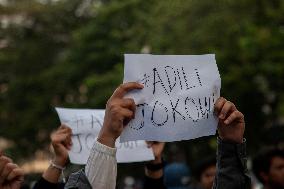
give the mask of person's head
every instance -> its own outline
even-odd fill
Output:
[[[284,189],[284,149],[271,148],[263,151],[258,154],[253,160],[253,172],[259,181],[263,183],[263,185],[273,189]]]
[[[190,173],[189,169],[185,163],[181,163],[175,162],[177,163],[172,163],[167,165],[164,170],[164,178],[165,184],[168,189],[186,189],[189,187],[187,187],[189,183],[190,177]]]
[[[212,157],[207,158],[200,161],[197,166],[195,170],[195,176],[197,180],[202,188],[203,189],[211,189],[213,185],[214,180],[216,172],[216,158],[212,156]]]

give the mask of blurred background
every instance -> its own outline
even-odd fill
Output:
[[[284,1],[278,0],[133,0],[0,0],[0,149],[18,162],[32,178],[36,178],[48,166],[49,152],[49,134],[60,125],[54,109],[55,106],[82,108],[104,108],[106,102],[116,87],[123,81],[123,53],[181,54],[202,54],[215,53],[222,80],[221,94],[235,103],[245,116],[246,122],[246,135],[249,157],[266,145],[283,145],[284,135]],[[216,152],[216,136],[189,141],[185,141],[167,144],[165,158],[171,161],[178,159],[185,159],[191,168],[199,158]],[[143,176],[143,163],[119,165],[119,188],[126,183],[138,182]]]

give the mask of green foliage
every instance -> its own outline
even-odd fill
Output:
[[[34,150],[45,147],[49,139],[48,134],[59,124],[53,106],[92,108],[104,108],[106,102],[118,84],[122,82],[123,72],[123,53],[140,53],[147,49],[154,54],[194,54],[215,53],[222,80],[222,95],[234,102],[245,115],[247,123],[247,137],[251,153],[265,143],[260,139],[266,128],[278,122],[284,114],[284,99],[283,88],[284,84],[283,43],[284,39],[283,22],[284,2],[279,0],[245,0],[235,1],[231,0],[201,1],[191,0],[187,1],[177,0],[152,1],[134,0],[122,1],[118,0],[106,1],[94,1],[94,5],[90,7],[90,14],[80,16],[76,13],[82,1],[76,0],[62,0],[55,3],[42,4],[35,1],[15,1],[9,6],[0,7],[1,14],[16,15],[22,15],[25,19],[19,24],[13,24],[0,30],[0,44],[6,43],[4,47],[0,46],[0,65],[1,69],[0,80],[0,135],[15,141],[15,149],[10,149],[11,153],[21,159],[33,155]],[[213,139],[209,138],[181,145],[185,147],[191,160],[197,160],[199,156],[209,151],[214,151],[215,146],[210,145]]]

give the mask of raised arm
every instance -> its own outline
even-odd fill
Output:
[[[42,176],[39,181],[35,184],[34,189],[41,189],[56,188],[59,182],[59,179],[62,173],[62,169],[65,168],[66,165],[68,161],[68,152],[71,148],[72,143],[71,139],[72,131],[70,128],[65,125],[61,125],[56,131],[51,134],[50,139],[51,137],[51,142],[53,149],[53,156],[54,156],[50,163],[50,165],[44,172]]]
[[[222,97],[220,97],[215,104],[215,113],[219,119],[218,130],[219,137],[218,138],[217,163],[217,171],[214,182],[213,189],[250,189],[250,179],[248,175],[248,171],[246,165],[246,142],[243,137],[245,129],[245,123],[243,114],[237,110],[236,106],[231,102]]]
[[[133,82],[123,84],[116,89],[113,94],[107,102],[104,123],[97,140],[94,145],[91,151],[85,170],[86,175],[92,187],[98,189],[114,189],[116,185],[117,166],[115,154],[116,155],[115,141],[120,135],[124,128],[133,117],[134,119],[136,106],[133,99],[123,98],[126,93],[131,90],[136,89],[141,89],[144,87],[140,84]]]

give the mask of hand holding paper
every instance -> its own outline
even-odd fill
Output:
[[[217,101],[215,105],[215,113],[216,113],[219,120],[218,129],[219,136],[222,140],[227,141],[238,143],[242,143],[243,142],[243,138],[245,127],[244,115],[240,112],[237,109],[235,105],[231,102],[222,97],[220,97]]]
[[[136,110],[135,119],[131,120],[127,127],[123,131],[121,138],[121,142],[136,140],[161,141],[169,142],[173,141],[186,140],[200,137],[215,134],[218,121],[213,114],[214,104],[220,95],[221,80],[219,74],[214,55],[160,55],[138,54],[126,54],[125,59],[124,82],[138,81],[144,85],[144,90],[129,92],[126,97],[135,99],[136,105]]]
[[[108,101],[106,107],[106,113],[103,126],[100,132],[98,137],[98,141],[103,144],[114,148],[116,139],[119,137],[124,127],[128,124],[130,120],[134,118],[136,107],[134,102],[133,99],[127,98],[123,98],[125,94],[131,90],[138,89],[142,89],[143,85],[134,82],[130,82],[119,86],[114,92],[113,94]]]
[[[98,140],[102,143],[112,147],[116,146],[126,150],[125,146],[133,148],[134,145],[135,154],[132,149],[126,155],[140,154],[127,159],[124,154],[118,147],[117,156],[118,162],[142,161],[153,157],[145,150],[146,146],[144,141],[134,142],[138,140],[159,141],[166,142],[192,139],[204,136],[215,134],[218,122],[218,119],[213,115],[214,105],[220,94],[221,81],[215,59],[214,55],[195,55],[191,56],[183,55],[178,56],[172,55],[143,55],[125,55],[125,63],[124,84],[117,88],[109,100],[106,107],[106,114],[103,124],[104,110],[75,110],[57,109],[61,122],[71,127],[73,134],[72,138],[73,144],[71,152],[69,153],[71,162],[83,163],[87,161],[87,157],[94,142],[100,132]],[[120,144],[114,142],[121,133],[120,142],[129,142]],[[140,85],[136,82],[143,84],[144,88]]]
[[[155,160],[153,161],[160,163],[161,163],[162,159],[162,155],[165,145],[165,143],[163,142],[152,141],[148,141],[146,142],[148,147],[153,149],[153,154],[154,152]]]

